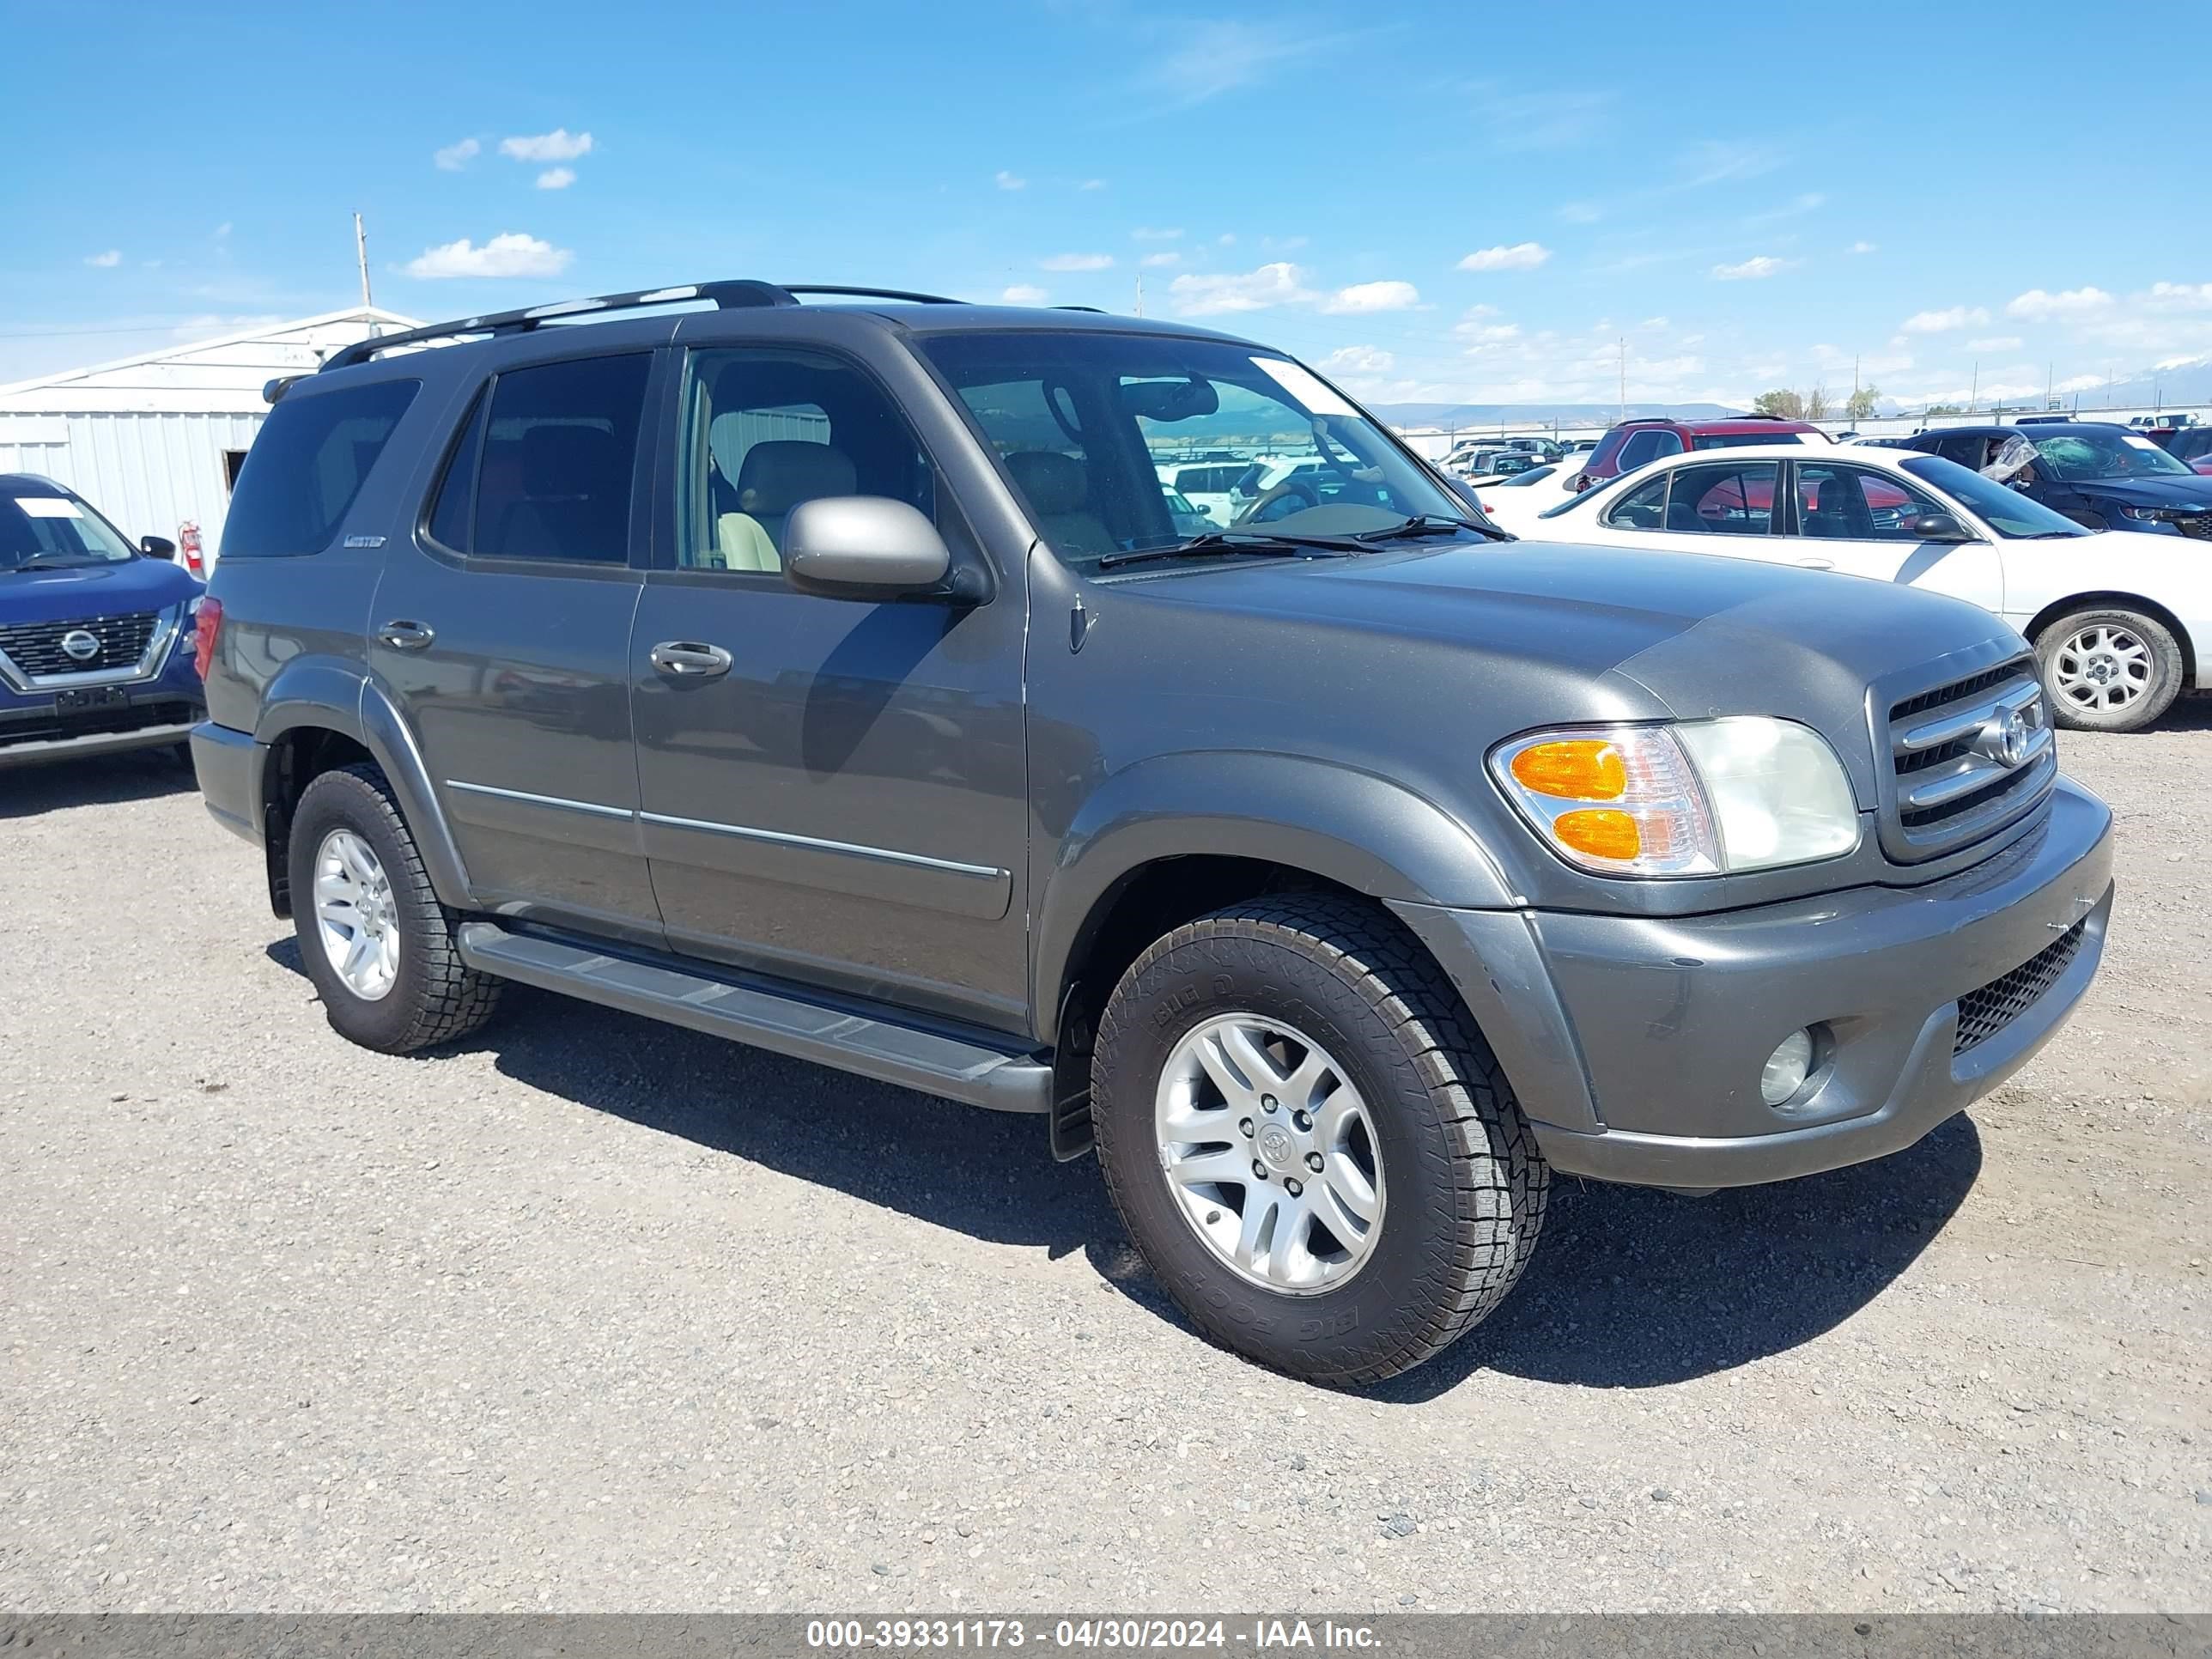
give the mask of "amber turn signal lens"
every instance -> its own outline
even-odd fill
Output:
[[[1607,739],[1560,739],[1534,744],[1514,755],[1510,766],[1513,778],[1524,787],[1535,793],[1559,799],[1611,800],[1621,799],[1626,790],[1626,769],[1620,747]],[[1620,813],[1586,815],[1624,818],[1633,841],[1634,825]]]
[[[1643,848],[1638,821],[1627,812],[1607,808],[1571,811],[1553,820],[1551,829],[1555,838],[1564,845],[1590,856],[1626,862],[1638,859]]]

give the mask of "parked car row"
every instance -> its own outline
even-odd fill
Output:
[[[30,474],[0,474],[0,769],[40,762],[183,744],[203,711],[201,679],[195,657],[193,629],[204,586],[174,561],[174,544],[149,535],[135,546],[90,503],[52,480]]]

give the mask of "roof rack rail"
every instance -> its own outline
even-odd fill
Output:
[[[907,302],[935,305],[960,305],[967,302],[952,297],[911,291],[859,286],[783,284],[783,291],[793,295],[818,295],[852,297],[887,299]]]
[[[467,335],[502,335],[531,331],[546,323],[600,312],[711,301],[720,308],[787,307],[799,303],[790,290],[768,283],[744,279],[665,287],[559,301],[517,310],[471,317],[392,334],[369,337],[336,353],[321,366],[324,371],[358,365],[394,348]]]

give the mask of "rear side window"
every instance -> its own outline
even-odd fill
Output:
[[[420,389],[421,381],[406,378],[317,393],[296,390],[273,409],[246,455],[226,519],[221,548],[222,558],[309,555],[327,547],[396,427]]]
[[[453,551],[476,557],[618,564],[628,561],[634,471],[650,360],[645,353],[588,358],[517,369],[501,374],[477,400],[444,474],[428,521],[430,537]]]
[[[1682,445],[1679,436],[1669,428],[1648,428],[1633,433],[1624,444],[1618,458],[1618,470],[1625,473],[1660,458],[1680,453]]]
[[[1701,435],[1695,439],[1693,447],[1700,451],[1773,444],[1802,444],[1806,434],[1796,432],[1779,432]]]

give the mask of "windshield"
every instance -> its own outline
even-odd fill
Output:
[[[1968,508],[2002,536],[2017,538],[2089,535],[2089,531],[2008,486],[1942,457],[1921,455],[1902,462],[1903,469]]]
[[[1087,574],[1116,556],[1170,549],[1208,532],[1338,538],[1397,526],[1419,515],[1467,520],[1474,511],[1343,397],[1291,359],[1227,342],[1130,333],[1040,331],[951,333],[919,343],[1000,459],[1043,538],[1066,563]],[[1184,461],[1201,455],[1236,476],[1218,495],[1183,489],[1202,526],[1168,501]]]
[[[2115,432],[2071,433],[2036,439],[2034,446],[2042,462],[2060,479],[2076,481],[2121,477],[2188,476],[2190,470],[2153,441],[2130,433]]]
[[[135,557],[134,550],[96,513],[69,496],[48,493],[15,495],[0,493],[0,572],[30,565],[40,568],[121,562]]]

